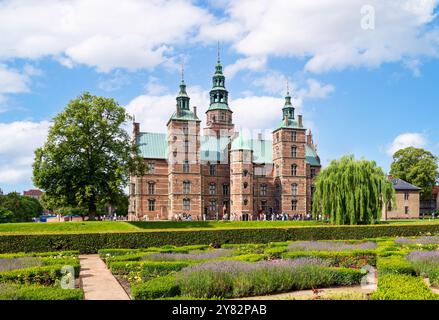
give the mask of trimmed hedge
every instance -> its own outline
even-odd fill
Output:
[[[171,275],[164,276],[162,277],[158,277],[141,284],[136,284],[131,287],[131,295],[134,300],[149,300],[158,299],[177,296],[180,295],[180,289],[176,282],[176,278],[175,273]]]
[[[404,255],[394,255],[387,257],[378,257],[377,262],[377,267],[379,275],[380,276],[387,274],[398,274],[415,275],[415,271],[412,264],[408,261]]]
[[[376,253],[372,250],[354,250],[352,251],[331,252],[325,251],[293,251],[287,252],[282,254],[282,258],[287,259],[294,259],[306,257],[315,257],[323,259],[328,260],[331,265],[335,267],[356,268],[361,268],[367,265],[376,266]]]
[[[139,271],[153,274],[157,274],[166,272],[178,271],[192,264],[190,262],[178,261],[126,261],[124,262],[113,262],[109,263],[109,268],[113,274],[122,275],[127,275],[132,272],[139,272]]]
[[[439,295],[433,293],[431,290],[421,278],[408,275],[394,274],[387,274],[379,277],[378,286],[378,290],[372,294],[372,299],[375,300],[439,300]]]
[[[84,293],[79,289],[65,289],[52,287],[48,287],[35,285],[10,285],[0,284],[0,300],[84,300]]]
[[[53,285],[62,278],[61,270],[64,265],[52,265],[46,266],[22,269],[17,269],[9,271],[0,272],[0,283],[32,284],[47,285],[45,286]]]
[[[323,226],[301,227],[271,228],[242,228],[211,230],[189,230],[153,231],[118,233],[58,234],[6,235],[0,235],[0,253],[57,251],[64,250],[78,250],[82,253],[96,253],[99,249],[136,248],[142,248],[162,246],[165,244],[181,246],[185,245],[210,244],[214,246],[230,243],[258,243],[279,242],[293,240],[340,240],[373,238],[377,237],[416,236],[439,233],[439,224],[424,224],[422,225],[382,225],[360,226]]]

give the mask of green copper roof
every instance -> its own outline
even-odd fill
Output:
[[[252,150],[250,143],[249,142],[251,141],[244,138],[242,133],[240,133],[239,136],[234,139],[231,146],[231,150]]]
[[[306,161],[312,166],[321,166],[320,159],[314,149],[312,148],[308,145],[306,145]]]
[[[227,104],[223,103],[212,103],[208,109],[208,111],[215,110],[226,110],[231,111],[228,106]]]
[[[275,131],[281,129],[306,129],[302,126],[299,126],[298,122],[292,119],[288,119],[288,124],[285,123],[285,120],[283,120],[275,130]]]
[[[145,132],[138,135],[136,142],[139,147],[141,156],[147,159],[167,159],[168,155],[167,144],[167,135],[160,133],[147,133]],[[259,164],[268,164],[273,162],[272,157],[272,140],[246,139],[240,134],[239,137],[235,138],[232,143],[232,150],[253,150],[253,162]],[[219,161],[226,162],[228,158],[228,149],[229,139],[225,137],[217,138],[213,136],[203,136],[201,139],[201,148],[200,152],[202,161]],[[312,166],[321,166],[320,160],[314,149],[307,145],[306,148],[306,161]]]
[[[201,121],[193,112],[189,110],[181,109],[179,113],[179,116],[177,116],[177,111],[174,112],[169,121],[173,120],[192,121],[201,122]]]
[[[143,158],[154,159],[167,159],[168,156],[167,151],[167,135],[159,133],[140,133],[137,137],[136,142],[139,147],[140,154]]]

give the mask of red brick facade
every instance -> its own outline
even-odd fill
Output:
[[[240,219],[244,216],[251,219],[262,213],[308,214],[312,209],[313,180],[321,168],[311,134],[307,134],[302,124],[302,116],[295,117],[290,95],[287,95],[282,124],[272,132],[271,140],[263,140],[261,136],[256,140],[246,140],[234,130],[232,112],[228,106],[228,95],[221,66],[218,62],[213,80],[213,88],[211,92],[211,105],[206,114],[206,126],[201,137],[200,130],[201,121],[197,117],[196,109],[189,110],[189,101],[183,79],[177,99],[177,109],[168,122],[166,135],[141,132],[139,123],[134,123],[133,142],[138,144],[150,171],[140,177],[131,177],[129,216],[129,220],[162,220],[173,219],[180,214],[190,214],[193,220],[202,219],[222,219],[225,214]]]

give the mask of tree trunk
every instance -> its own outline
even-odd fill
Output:
[[[89,203],[88,210],[89,221],[94,221],[96,220],[97,210],[96,205],[93,200]]]

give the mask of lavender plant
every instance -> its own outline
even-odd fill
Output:
[[[42,265],[42,261],[40,259],[33,257],[17,257],[15,258],[10,258],[0,259],[0,272],[5,271],[11,271],[9,270],[28,268],[40,266]]]
[[[206,260],[213,259],[230,256],[233,254],[233,251],[228,249],[215,249],[217,250],[198,251],[194,251],[187,253],[156,253],[145,255],[141,260],[149,260],[166,261],[189,260]]]
[[[187,267],[177,274],[177,281],[182,291],[182,294],[200,298],[223,297],[238,297],[260,295],[296,289],[298,290],[319,287],[324,287],[335,284],[349,284],[358,283],[361,278],[361,273],[355,270],[343,271],[339,274],[337,269],[328,268],[328,262],[321,259],[308,257],[291,260],[284,260],[262,261],[255,263],[249,263],[237,261],[214,261],[198,265]]]
[[[411,262],[414,269],[416,273],[425,276],[429,278],[432,285],[435,286],[439,286],[439,251],[436,250],[432,251],[416,251],[410,252],[407,256],[407,260]]]
[[[397,244],[404,245],[439,245],[439,236],[422,236],[424,237],[414,238],[410,238],[400,237],[395,240],[396,245]]]
[[[374,242],[348,243],[344,242],[318,241],[298,241],[300,242],[295,242],[289,245],[288,249],[292,251],[337,251],[362,250],[369,250],[377,248],[377,244]]]

